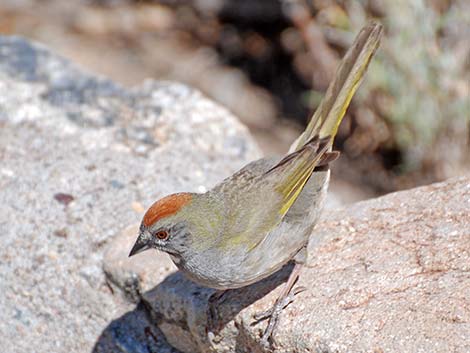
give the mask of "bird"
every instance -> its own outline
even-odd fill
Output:
[[[273,158],[262,158],[250,163],[206,192],[202,193],[183,192],[165,196],[152,204],[143,217],[137,239],[130,252],[129,257],[148,249],[156,249],[168,253],[176,266],[191,280],[200,285],[218,290],[216,298],[228,290],[244,287],[268,277],[293,260],[295,264],[279,297],[269,312],[269,322],[261,338],[264,343],[270,341],[283,308],[296,292],[294,286],[306,261],[308,243],[325,202],[330,176],[330,164],[339,157],[339,152],[333,150],[333,142],[346,110],[364,75],[379,45],[383,27],[380,23],[371,22],[362,28],[341,62],[319,106],[304,131],[293,144],[285,157],[280,160]]]

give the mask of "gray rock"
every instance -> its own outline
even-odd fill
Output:
[[[94,349],[98,352],[147,352],[153,344],[151,331],[155,333],[160,345],[155,346],[158,351],[172,352],[162,337],[145,317],[145,311],[124,299],[107,280],[101,268],[105,249],[123,229],[140,221],[144,207],[166,193],[184,190],[203,191],[260,154],[246,131],[231,114],[188,87],[174,83],[149,81],[135,89],[127,90],[105,79],[87,75],[63,59],[52,54],[44,48],[17,37],[0,37],[0,308],[0,334],[3,352],[85,352]],[[150,343],[140,342],[141,337],[147,337]]]
[[[314,241],[310,244],[308,265],[304,269],[298,284],[307,287],[283,313],[275,337],[275,352],[470,352],[470,176],[398,193],[356,204],[346,210],[328,211],[314,231]],[[255,322],[253,316],[271,307],[276,299],[291,268],[287,267],[279,273],[260,283],[230,292],[220,305],[218,326],[213,335],[207,333],[207,301],[212,291],[198,286],[185,279],[180,273],[170,269],[166,278],[154,288],[141,294],[144,303],[170,343],[183,352],[266,352],[259,342],[267,321]],[[141,257],[141,261],[162,261],[160,266],[153,262],[152,267],[157,269],[168,265],[168,259],[148,259]],[[157,281],[165,276],[160,272]]]

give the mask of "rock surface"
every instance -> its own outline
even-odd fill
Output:
[[[303,353],[312,352],[470,352],[470,176],[398,193],[356,204],[347,209],[327,212],[314,231],[314,239],[311,243],[308,265],[303,271],[298,285],[307,287],[283,313],[275,338],[275,352]],[[214,335],[206,334],[206,319],[207,300],[212,291],[198,286],[185,279],[180,273],[170,269],[166,278],[154,288],[141,294],[142,299],[170,343],[183,352],[268,352],[259,343],[259,338],[266,325],[265,321],[256,323],[252,316],[269,308],[274,302],[290,269],[285,267],[282,272],[260,283],[231,292],[220,305],[218,327]],[[138,262],[154,261],[152,268],[170,268],[168,259],[142,256]],[[131,264],[127,264],[136,277],[146,278],[146,274]],[[155,275],[155,282],[165,277],[165,269]],[[125,232],[113,246],[117,246],[127,238]],[[150,288],[144,279],[145,289]]]
[[[107,281],[102,269],[102,262],[106,246],[126,227],[139,221],[145,206],[163,194],[184,190],[202,191],[260,154],[246,131],[232,115],[193,90],[181,84],[148,82],[129,91],[107,80],[90,76],[40,46],[16,37],[0,37],[0,308],[0,334],[3,352],[117,352],[174,352],[151,322],[143,305],[136,306],[114,291],[115,285]]]
[[[229,293],[220,306],[217,328],[213,334],[206,335],[207,298],[214,292],[189,282],[175,268],[166,255],[147,252],[128,260],[127,255],[136,232],[144,207],[163,194],[184,190],[202,191],[259,155],[246,130],[226,111],[187,87],[179,84],[148,82],[129,91],[107,80],[87,75],[42,47],[14,37],[0,37],[0,323],[2,352],[162,352],[266,352],[259,344],[259,336],[267,322],[254,322],[253,315],[272,306],[290,270],[289,266],[265,281]],[[470,179],[465,177],[360,203],[344,210],[327,212],[316,229],[311,245],[309,262],[297,284],[307,287],[284,312],[275,339],[275,352],[470,352]]]

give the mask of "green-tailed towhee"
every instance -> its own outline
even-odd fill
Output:
[[[264,342],[271,336],[278,316],[299,274],[300,268],[306,257],[306,247],[325,200],[330,175],[329,164],[338,157],[339,153],[332,150],[333,139],[348,106],[378,46],[383,26],[374,22],[363,28],[346,54],[321,103],[306,129],[292,146],[290,152],[281,161],[265,158],[252,162],[205,193],[180,193],[167,196],[154,203],[145,214],[136,243],[130,252],[130,256],[147,249],[153,248],[167,252],[178,268],[192,280],[201,285],[221,290],[243,287],[263,279],[277,271],[290,260],[294,259],[296,264],[281,295],[271,313],[270,321],[263,337]]]

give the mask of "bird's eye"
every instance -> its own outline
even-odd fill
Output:
[[[162,231],[158,231],[155,235],[158,239],[165,240],[168,238],[168,232],[164,230],[160,230]]]

